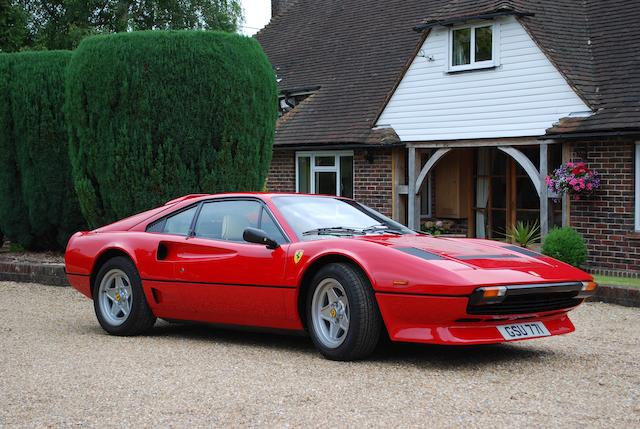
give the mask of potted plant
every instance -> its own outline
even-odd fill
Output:
[[[431,219],[433,220],[428,220],[422,223],[421,228],[422,231],[435,236],[448,234],[453,227],[454,226],[454,222],[450,220],[443,220]]]
[[[533,224],[518,221],[515,225],[511,225],[507,230],[506,236],[511,242],[515,243],[524,248],[529,248],[533,244],[540,240],[539,228],[539,224],[536,220]]]
[[[562,165],[553,172],[553,174],[546,177],[546,184],[549,191],[557,201],[564,194],[570,195],[575,201],[591,195],[594,191],[600,187],[600,177],[597,171],[588,169],[584,162],[569,162]]]

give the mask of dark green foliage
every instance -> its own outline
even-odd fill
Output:
[[[9,86],[17,166],[20,173],[20,188],[27,211],[22,214],[28,218],[32,240],[18,242],[28,249],[63,249],[70,235],[82,227],[79,205],[72,185],[67,143],[67,135],[63,112],[65,68],[71,57],[71,51],[44,51],[42,52],[26,52],[14,54],[12,75]]]
[[[200,29],[230,31],[235,31],[242,20],[242,10],[239,0],[135,0],[131,1],[111,0],[0,0],[0,6],[5,2],[17,12],[22,12],[18,17],[27,24],[22,31],[29,30],[26,39],[20,47],[27,47],[33,49],[71,49],[77,47],[81,40],[88,35],[136,30],[181,29]],[[2,17],[0,13],[0,33],[2,30]]]
[[[20,182],[20,176],[18,172],[16,157],[16,147],[13,130],[14,126],[11,111],[11,99],[9,91],[9,83],[12,78],[13,63],[15,55],[11,54],[0,54],[0,228],[6,237],[14,242],[29,243],[33,239],[26,214],[27,210],[22,197]]]
[[[27,13],[21,5],[12,0],[0,0],[0,52],[13,52],[17,51],[28,43],[27,37],[28,33],[27,26]]]
[[[274,73],[262,49],[254,39],[227,33],[196,31],[149,31],[90,37],[84,40],[74,54],[67,73],[66,111],[70,132],[70,153],[76,189],[84,216],[91,226],[98,226],[163,203],[168,200],[188,193],[261,190],[270,164],[277,108],[277,89]]]
[[[578,232],[568,226],[563,228],[555,228],[549,232],[542,245],[542,253],[549,256],[567,263],[576,267],[582,266],[587,258],[587,248],[584,240]]]

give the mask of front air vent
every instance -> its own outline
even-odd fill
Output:
[[[582,283],[560,283],[551,284],[507,286],[506,295],[503,301],[496,303],[487,303],[482,301],[482,289],[478,290],[471,295],[467,309],[467,315],[510,315],[534,313],[570,309],[582,303],[583,299],[578,297],[582,287]]]
[[[446,259],[438,255],[421,249],[410,247],[395,247],[395,249],[413,256],[426,260],[441,260]]]

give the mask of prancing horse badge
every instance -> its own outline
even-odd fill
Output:
[[[299,250],[295,252],[294,257],[294,263],[297,264],[299,263],[303,255],[304,251],[303,250]]]

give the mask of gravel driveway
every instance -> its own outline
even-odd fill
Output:
[[[120,338],[107,336],[96,323],[91,302],[72,289],[5,282],[0,284],[0,427],[85,426],[117,427],[138,425],[184,427],[240,426],[381,427],[539,426],[640,427],[640,310],[599,303],[587,304],[573,313],[578,332],[570,335],[507,345],[455,348],[428,346],[394,345],[363,362],[341,363],[323,360],[307,338],[227,331],[202,326],[175,326],[159,322],[150,337]]]

